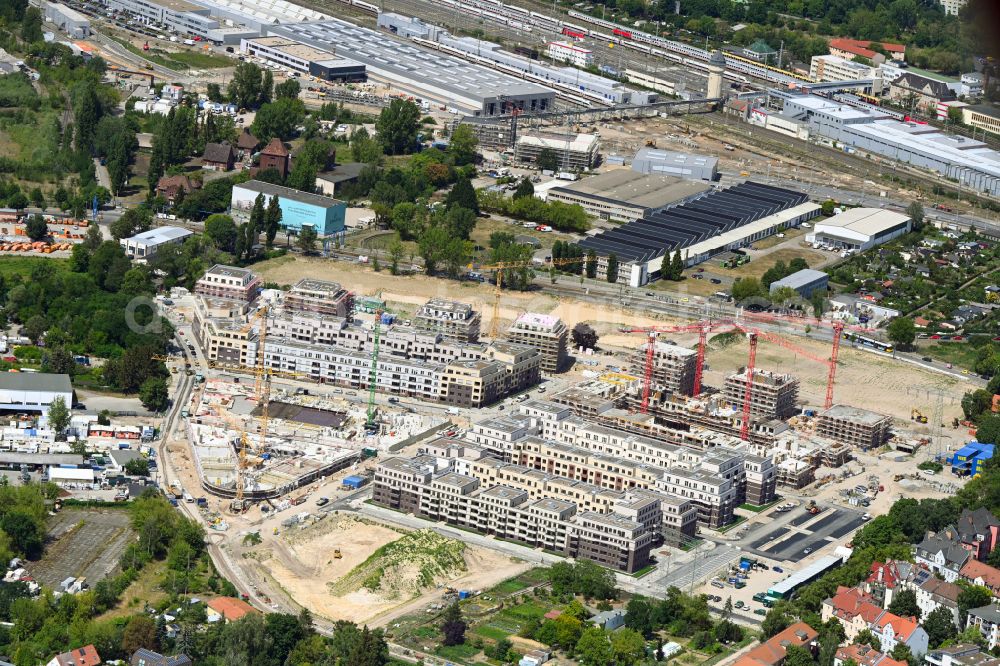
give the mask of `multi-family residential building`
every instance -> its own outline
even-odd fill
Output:
[[[922,542],[914,547],[914,561],[919,565],[923,565],[933,572],[938,573],[948,582],[955,582],[959,577],[961,569],[970,558],[970,553],[962,544],[955,527],[951,526],[944,528],[935,534],[929,532]]]
[[[441,335],[445,339],[469,343],[478,342],[481,328],[481,313],[474,310],[470,304],[441,298],[433,298],[419,308],[413,319],[413,326],[418,330],[428,333]]]
[[[751,650],[736,661],[734,666],[782,666],[785,662],[787,650],[792,645],[805,649],[814,656],[819,652],[817,642],[818,632],[806,623],[802,622],[796,622]]]
[[[961,569],[959,575],[961,579],[969,583],[990,589],[994,596],[1000,596],[1000,571],[996,568],[972,558],[970,558]]]
[[[927,569],[910,565],[911,572],[902,583],[904,587],[911,590],[915,593],[917,604],[921,611],[921,617],[926,618],[932,612],[940,608],[944,608],[950,612],[957,627],[960,619],[958,604],[958,598],[962,588],[957,585],[938,578]]]
[[[569,332],[567,327],[558,317],[533,313],[524,313],[516,319],[507,332],[506,337],[509,341],[533,346],[541,352],[542,358],[542,371],[549,373],[559,372],[567,357],[567,344]]]
[[[296,282],[289,291],[284,294],[282,303],[285,309],[290,312],[300,312],[345,318],[352,317],[354,309],[354,294],[335,282],[308,278],[304,278]]]
[[[993,650],[1000,644],[1000,607],[995,602],[985,606],[973,609],[969,609],[967,619],[966,628],[977,627],[986,641],[988,649]]]
[[[429,455],[410,459],[390,458],[377,467],[373,487],[373,498],[376,503],[432,520],[438,520],[575,557],[588,559],[617,570],[633,572],[647,566],[651,547],[660,535],[649,527],[658,523],[659,501],[654,497],[623,497],[622,512],[598,513],[579,509],[575,502],[554,498],[535,499],[529,491],[502,484],[488,484],[473,476],[460,474],[447,468],[438,472],[435,459]]]
[[[849,662],[859,666],[907,666],[907,662],[895,660],[883,653],[866,644],[852,644],[839,647],[835,654],[833,666],[843,666]]]
[[[217,264],[211,268],[196,282],[195,293],[203,296],[252,302],[257,298],[262,284],[261,278],[248,269],[234,267]]]
[[[752,418],[775,419],[785,420],[799,412],[797,404],[799,385],[798,379],[789,374],[781,374],[761,369],[754,368],[750,410]],[[733,404],[739,406],[744,404],[748,370],[744,367],[726,377],[724,388],[725,398]]]
[[[985,652],[977,644],[965,643],[961,643],[931,650],[925,656],[925,662],[931,666],[1000,666],[1000,660]]]
[[[838,81],[848,81],[868,79],[874,79],[877,68],[870,65],[832,55],[816,55],[811,58],[809,76],[815,80],[827,82]]]
[[[980,507],[973,510],[963,509],[956,524],[959,537],[965,548],[970,551],[971,556],[980,561],[984,561],[1000,543],[1000,520],[984,507]]]
[[[927,652],[929,639],[925,630],[920,626],[915,618],[904,618],[885,610],[878,606],[875,599],[860,589],[840,586],[834,596],[825,600],[821,607],[821,616],[825,622],[832,618],[836,618],[844,628],[847,639],[852,642],[860,632],[867,629],[879,638],[882,649],[890,652],[899,644],[906,644],[913,654],[919,657]]]
[[[696,371],[697,351],[665,342],[655,341],[653,345],[652,370],[652,381],[656,389],[660,389],[682,395],[692,395]],[[632,371],[642,377],[646,367],[651,341],[647,341],[637,349],[632,359]]]

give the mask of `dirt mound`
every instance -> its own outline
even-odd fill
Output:
[[[408,534],[379,548],[366,560],[339,579],[327,585],[334,596],[343,596],[363,590],[387,599],[395,599],[403,595],[408,597],[421,590],[431,586],[441,579],[448,579],[467,570],[464,543],[448,539],[430,530],[420,530]]]

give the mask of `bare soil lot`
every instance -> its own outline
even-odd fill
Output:
[[[66,509],[50,519],[46,552],[42,559],[28,568],[30,572],[38,582],[48,587],[56,587],[64,580],[70,577],[86,577],[88,583],[92,585],[117,570],[120,557],[129,541],[134,537],[128,513],[124,510],[104,509]]]

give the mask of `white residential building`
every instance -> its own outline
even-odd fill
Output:
[[[547,46],[547,55],[554,60],[568,63],[578,67],[584,68],[592,65],[594,61],[593,51],[565,42],[550,42]]]

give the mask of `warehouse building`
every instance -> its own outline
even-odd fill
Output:
[[[718,180],[718,158],[713,156],[707,156],[671,151],[662,150],[651,147],[643,147],[634,155],[631,167],[633,171],[644,174],[674,176],[686,179],[707,181],[711,182]]]
[[[799,385],[799,380],[791,375],[772,372],[754,367],[753,376],[753,385],[751,395],[751,417],[765,420],[774,419],[784,420],[798,413],[799,409],[797,405]],[[745,367],[725,377],[724,395],[727,401],[741,409],[744,402],[748,372]]]
[[[183,0],[107,0],[109,10],[131,14],[144,23],[164,26],[168,29],[181,34],[189,34],[202,37],[208,37],[210,31],[221,28],[219,22],[211,17],[211,9]]]
[[[335,51],[319,49],[288,38],[277,36],[247,38],[241,41],[241,52],[258,58],[270,63],[308,74],[326,81],[345,82],[362,82],[366,80],[366,68],[362,63],[336,55]]]
[[[526,132],[518,135],[515,147],[515,159],[519,164],[534,165],[544,150],[556,155],[559,170],[569,172],[585,171],[596,165],[598,158],[599,138],[592,134],[567,134],[548,132]]]
[[[892,417],[860,408],[841,405],[836,405],[820,413],[817,420],[816,435],[857,447],[866,451],[879,448],[891,438]]]
[[[119,242],[128,257],[139,262],[146,262],[154,256],[159,250],[168,245],[183,244],[188,237],[192,235],[191,231],[178,227],[165,226],[155,228],[128,238],[122,239]]]
[[[466,343],[473,343],[478,342],[481,329],[481,313],[473,309],[471,305],[466,303],[435,297],[420,307],[413,319],[413,325],[417,330],[436,335],[440,335],[443,339]]]
[[[531,346],[539,350],[542,357],[541,369],[548,373],[558,373],[567,359],[568,327],[558,317],[533,313],[524,313],[517,318],[506,333],[506,339],[512,342]]]
[[[294,189],[261,181],[252,180],[232,187],[231,207],[234,217],[248,217],[258,195],[263,193],[265,208],[272,196],[278,196],[282,216],[281,225],[284,229],[297,234],[306,226],[313,227],[321,238],[344,233],[345,227],[346,204],[330,197],[302,192]]]
[[[812,232],[806,235],[806,242],[839,248],[863,251],[884,243],[910,231],[912,227],[910,218],[904,214],[884,209],[868,208],[854,208],[816,223]]]
[[[320,49],[335,43],[341,52],[350,54],[351,58],[365,65],[369,79],[388,85],[394,89],[468,115],[493,116],[508,114],[514,108],[524,111],[540,112],[550,110],[556,96],[553,90],[437,52],[422,48],[393,36],[336,19],[329,19],[313,23],[267,26],[267,34],[290,38]]]
[[[647,175],[624,169],[617,169],[606,173],[582,179],[576,182],[551,189],[548,194],[548,200],[580,205],[591,216],[615,222],[633,222],[669,207],[694,200],[709,190],[707,185],[670,176]]]
[[[0,411],[15,412],[39,412],[45,415],[55,398],[61,398],[68,409],[74,404],[72,387],[69,376],[65,374],[14,372],[2,372],[0,376]]]
[[[803,269],[773,282],[769,285],[769,293],[773,294],[779,289],[785,287],[792,289],[798,293],[801,298],[809,299],[814,291],[819,291],[825,294],[828,289],[829,275],[823,272],[811,269]]]
[[[584,239],[579,243],[583,248],[596,250],[598,257],[598,277],[606,280],[608,259],[613,253],[619,261],[618,282],[637,287],[659,278],[664,256],[680,249],[686,266],[695,265],[725,251],[741,248],[819,215],[822,207],[809,201],[805,193],[749,181],[726,189],[713,191],[697,199],[644,216],[638,220]],[[707,185],[687,180],[684,185],[708,189]],[[644,178],[664,178],[668,177],[644,176]]]
[[[1000,153],[988,147],[985,143],[961,136],[947,134],[927,125],[898,121],[877,109],[859,109],[827,98],[811,95],[794,95],[782,93],[785,99],[781,117],[807,123],[812,134],[860,152],[876,154],[916,167],[936,172],[943,176],[957,180],[961,185],[996,196],[1000,195]]]
[[[90,36],[91,32],[89,18],[83,14],[61,3],[42,1],[44,12],[45,20],[53,24],[73,38],[78,39],[84,39]]]

